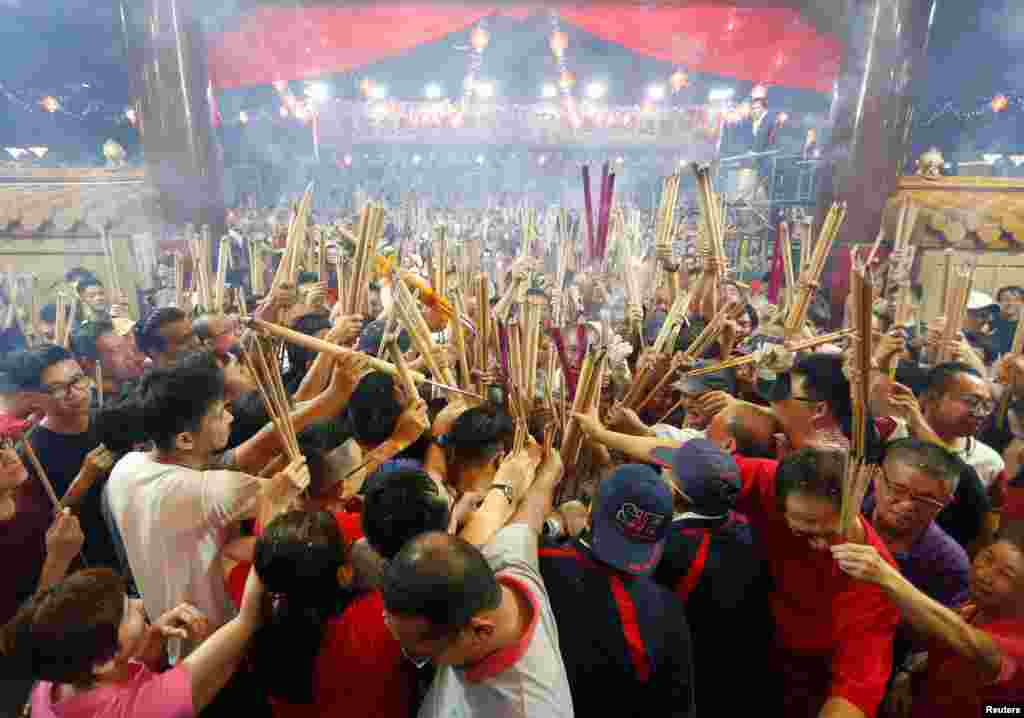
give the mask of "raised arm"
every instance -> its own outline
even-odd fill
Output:
[[[601,425],[597,417],[592,415],[574,414],[573,416],[578,420],[581,431],[592,441],[625,454],[634,460],[645,463],[661,464],[665,462],[655,456],[655,452],[664,449],[673,451],[683,445],[679,441],[654,437],[644,437],[614,432],[607,429]]]
[[[526,451],[522,451],[504,460],[495,476],[490,489],[486,494],[482,503],[470,517],[459,534],[463,539],[477,546],[484,546],[512,518],[520,501],[534,481],[539,458],[532,455]]]

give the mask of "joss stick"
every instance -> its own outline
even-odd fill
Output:
[[[692,166],[697,180],[698,190],[697,195],[701,210],[703,225],[706,236],[709,255],[717,259],[716,272],[716,277],[719,281],[725,268],[726,258],[724,248],[724,216],[720,201],[715,195],[708,165],[693,163]]]
[[[941,306],[944,310],[950,299],[949,295],[952,281],[953,267],[953,249],[945,249],[943,258],[942,293],[941,291],[942,302]]]
[[[97,359],[95,367],[95,381],[97,389],[97,394],[98,408],[102,410],[104,406],[104,388],[103,379],[102,362]]]
[[[783,221],[779,225],[779,236],[781,247],[783,261],[785,284],[784,295],[785,299],[784,304],[789,310],[793,305],[793,299],[795,295],[796,283],[793,263],[791,242],[788,222]]]
[[[433,376],[438,380],[449,386],[457,386],[454,374],[449,367],[438,364],[437,359],[437,346],[433,339],[430,330],[419,309],[417,302],[403,282],[393,274],[394,302],[392,308],[398,319],[405,327],[410,336],[414,347],[424,359]]]
[[[317,266],[318,282],[329,282],[329,272],[327,258],[327,244],[325,232],[321,231],[317,231],[316,235],[317,239]]]
[[[845,220],[846,212],[845,204],[833,203],[828,212],[823,223],[818,240],[808,266],[802,267],[793,305],[788,310],[785,326],[786,337],[798,336],[804,325],[812,297],[817,288],[832,246]]]
[[[717,313],[698,336],[685,351],[686,355],[694,359],[699,359],[719,336],[728,320],[736,318],[743,309],[741,304],[732,304],[724,307]]]
[[[72,297],[71,308],[64,334],[61,340],[61,345],[66,349],[70,349],[70,340],[73,330],[77,324],[77,318],[80,302],[79,296],[76,291]]]
[[[525,308],[526,347],[525,388],[527,392],[527,410],[532,410],[535,401],[541,325],[541,316],[545,302],[543,293],[536,291],[530,291]]]
[[[230,252],[230,241],[229,237],[225,236],[221,238],[219,248],[218,261],[214,302],[214,306],[208,310],[213,314],[218,315],[223,314],[225,294],[226,274],[229,262]]]
[[[582,170],[582,174],[584,194],[584,214],[586,233],[586,251],[588,260],[592,259],[595,248],[595,239],[593,221],[593,213],[589,169],[589,165],[583,165]]]
[[[443,297],[447,295],[447,243],[445,226],[439,226],[435,228],[435,236],[433,258],[434,269],[435,275],[432,284],[438,294]]]
[[[279,288],[281,284],[289,284],[294,286],[298,271],[298,260],[305,245],[313,187],[312,181],[307,187],[291,221],[288,229],[284,254],[278,267],[269,290],[273,292]]]
[[[845,465],[840,521],[841,531],[842,536],[848,540],[858,538],[857,524],[864,500],[870,487],[881,475],[881,469],[878,465],[868,464],[847,454],[844,461]]]
[[[490,297],[488,280],[486,275],[481,273],[476,277],[477,325],[475,366],[480,373],[478,388],[479,393],[485,393],[486,389],[483,375],[488,371],[490,364],[491,315],[489,301]]]
[[[242,357],[256,385],[268,415],[278,432],[284,452],[292,462],[300,457],[301,453],[290,415],[291,409],[289,400],[281,382],[278,362],[271,341],[255,336],[251,336],[247,346],[243,346]]]
[[[572,409],[573,414],[579,413],[584,415],[590,408],[590,401],[593,395],[592,386],[596,375],[599,390],[602,377],[598,376],[604,362],[604,353],[597,350],[589,350],[585,356],[581,367]],[[565,429],[561,450],[564,466],[572,466],[576,463],[582,441],[582,437],[578,423],[574,417],[570,417]]]
[[[668,341],[675,327],[686,322],[686,316],[690,298],[688,293],[684,293],[676,298],[661,327],[653,345],[653,349],[656,354],[672,353],[673,344],[669,344]]]
[[[945,322],[938,349],[936,363],[941,364],[952,360],[953,351],[951,345],[956,339],[966,315],[966,308],[976,268],[976,259],[972,259],[959,267],[955,267],[944,310]]]
[[[396,336],[392,335],[385,338],[384,342],[394,364],[398,370],[398,377],[405,393],[409,405],[413,405],[421,399],[404,356],[399,346],[398,341]]]
[[[316,352],[328,354],[337,358],[346,358],[358,352],[291,329],[255,318],[248,318],[247,325],[251,328],[266,334],[274,336],[292,344]],[[395,377],[398,377],[398,369],[393,364],[365,355],[368,366],[373,370],[383,372]],[[429,383],[421,373],[413,371],[412,376],[419,383]]]
[[[66,296],[63,292],[58,292],[56,299],[55,328],[54,338],[57,343],[61,342],[66,332],[67,317]]]
[[[864,461],[866,453],[866,425],[872,354],[872,310],[874,295],[870,272],[866,261],[861,262],[855,254],[850,276],[853,314],[851,325],[855,332],[854,350],[850,356],[850,360],[855,370],[851,372],[852,410],[853,415],[851,452],[854,459]]]
[[[463,324],[456,318],[449,320],[450,333],[455,343],[458,356],[460,386],[467,389],[472,387],[469,361],[468,361],[466,341]],[[462,289],[458,287],[453,290],[453,295],[456,312],[459,317],[465,316],[465,308],[463,300]]]
[[[105,226],[101,231],[101,239],[107,263],[111,289],[114,293],[115,297],[120,297],[122,293],[117,268],[116,259],[114,253],[113,242],[108,230]]]
[[[39,460],[31,444],[29,437],[25,437],[22,443],[25,453],[29,459],[37,479],[41,482],[48,497],[54,507],[58,507],[60,503],[53,486]]]
[[[678,172],[664,179],[656,222],[655,235],[655,245],[660,248],[668,247],[671,243],[675,228],[674,219],[675,211],[678,195],[678,190],[681,176]]]

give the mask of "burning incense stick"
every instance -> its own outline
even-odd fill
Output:
[[[26,436],[22,443],[25,453],[29,459],[36,477],[41,483],[53,507],[58,507],[60,503],[53,486],[41,464],[34,450],[28,437]]]
[[[954,267],[944,309],[945,322],[936,354],[936,363],[940,364],[951,361],[953,356],[952,344],[956,339],[965,318],[967,304],[972,285],[977,264],[977,257],[971,257],[964,264]]]

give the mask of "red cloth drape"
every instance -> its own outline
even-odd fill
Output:
[[[356,6],[260,7],[240,18],[234,28],[208,37],[210,76],[219,89],[265,84],[347,71],[402,53],[416,46],[466,29],[481,19],[496,12],[521,19],[532,12],[527,8],[479,5],[391,4]],[[798,11],[786,8],[740,9],[712,4],[672,8],[581,4],[555,7],[564,22],[633,51],[703,73],[717,74],[748,81],[828,92],[838,72],[842,46],[836,37],[819,33],[802,19]]]

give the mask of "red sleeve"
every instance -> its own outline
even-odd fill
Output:
[[[361,513],[352,511],[341,511],[334,514],[340,531],[346,541],[350,544],[355,542],[365,537],[362,527],[361,518]]]
[[[739,456],[733,456],[741,472],[741,490],[737,500],[737,511],[748,516],[763,516],[767,513],[773,514],[777,512],[777,508],[775,504],[775,475],[778,463],[777,461],[765,459],[752,459]]]
[[[832,661],[833,680],[828,693],[829,697],[841,697],[858,707],[867,718],[873,718],[884,695],[891,672],[893,655],[893,640],[896,628],[900,621],[900,614],[895,605],[877,589],[865,586],[844,596],[834,609],[845,625],[840,628],[840,635]]]
[[[226,580],[227,591],[236,608],[240,608],[243,595],[249,572],[252,564],[244,561],[238,563],[230,570]]]
[[[1024,636],[1000,634],[992,632],[987,633],[998,647],[1002,657],[999,676],[992,685],[1005,685],[1016,678],[1024,668]]]
[[[1005,521],[1024,519],[1024,486],[1015,486],[1010,482],[1006,482],[1005,486],[1004,499],[1002,510],[1002,520]]]

